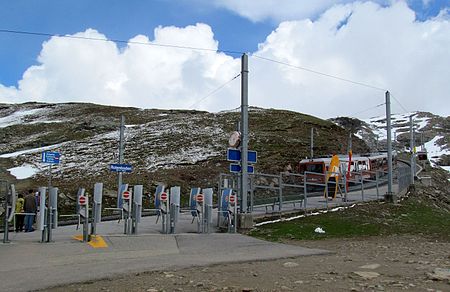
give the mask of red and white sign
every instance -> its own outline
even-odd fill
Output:
[[[122,198],[125,200],[129,200],[130,198],[130,192],[128,191],[124,191],[122,195]]]
[[[198,194],[196,197],[196,201],[200,203],[203,202],[203,194]]]
[[[86,197],[84,196],[79,196],[78,201],[79,205],[83,206],[86,205],[87,201]]]
[[[167,201],[168,195],[167,197],[167,193],[163,192],[162,194],[161,192],[160,199],[162,201]]]
[[[230,195],[229,200],[229,201],[233,206],[235,203],[235,199],[236,201],[235,195]]]

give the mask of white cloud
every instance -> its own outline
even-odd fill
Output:
[[[223,7],[232,11],[243,17],[247,18],[255,22],[262,21],[270,19],[279,22],[289,20],[294,20],[306,18],[314,18],[335,5],[350,3],[355,2],[354,0],[272,0],[216,0],[216,5]],[[390,2],[386,0],[373,0],[374,2],[383,3]]]
[[[408,111],[422,110],[449,116],[448,96],[450,85],[448,81],[450,58],[450,25],[447,12],[424,22],[416,22],[414,13],[403,1],[386,8],[370,2],[335,5],[314,21],[308,19],[282,22],[267,38],[252,55],[268,58],[389,89]],[[228,81],[240,71],[240,60],[218,52],[175,49],[149,44],[168,44],[217,49],[218,44],[210,27],[204,23],[182,28],[174,27],[159,27],[155,29],[153,39],[142,35],[135,36],[125,48],[118,48],[115,43],[107,41],[91,41],[54,37],[45,43],[38,59],[39,65],[30,67],[24,74],[17,88],[0,86],[0,102],[20,102],[29,100],[55,102],[80,101],[151,108],[188,108],[217,87]],[[323,117],[350,115],[384,102],[384,92],[367,88],[251,57],[249,61],[249,104],[257,106],[289,109]],[[215,111],[234,108],[240,105],[240,82],[236,79],[228,86],[196,105],[196,109]],[[92,29],[76,35],[106,39],[106,36]],[[385,109],[381,106],[378,112],[366,112],[367,115],[381,115]],[[393,99],[393,112],[402,111]]]

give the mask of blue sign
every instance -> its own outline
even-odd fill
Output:
[[[238,149],[228,148],[227,151],[227,159],[228,161],[239,162],[241,161],[241,151]],[[248,163],[256,163],[257,161],[257,153],[256,151],[248,150],[248,154],[247,159],[248,159]]]
[[[42,162],[46,163],[55,164],[59,164],[60,160],[60,158],[61,154],[57,152],[42,152]]]
[[[132,165],[124,164],[110,164],[110,170],[116,172],[132,172]]]
[[[230,172],[240,173],[241,171],[241,165],[237,164],[230,164]],[[254,172],[254,167],[250,165],[248,165],[247,168],[247,172],[253,174]]]

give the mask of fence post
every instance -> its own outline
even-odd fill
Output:
[[[307,174],[305,171],[303,176],[304,192],[304,207],[305,213],[306,215],[307,207]]]
[[[360,173],[361,179],[361,192],[362,200],[364,203],[364,181],[363,176],[363,172],[361,169]]]
[[[279,210],[281,213],[282,209],[282,201],[283,203],[282,194],[282,190],[283,192],[282,186],[283,182],[282,181],[282,173],[280,173],[279,178]]]

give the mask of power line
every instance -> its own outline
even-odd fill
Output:
[[[397,102],[404,111],[404,113],[407,113],[411,111],[406,110],[406,109],[392,94],[391,92],[391,97]]]
[[[370,107],[366,109],[350,115],[351,118],[353,116],[354,117],[359,114],[366,112],[373,109],[378,108],[385,105],[387,103],[381,103],[381,104],[374,106]]]
[[[111,42],[129,44],[145,45],[150,46],[163,47],[181,49],[201,51],[217,52],[221,52],[231,54],[243,54],[243,52],[230,50],[223,50],[206,48],[185,46],[168,44],[149,43],[145,42],[130,41],[117,39],[107,39],[91,37],[80,36],[68,35],[60,35],[47,33],[26,31],[12,30],[0,29],[0,33],[6,33],[26,35],[40,36],[51,37],[59,37],[72,39],[76,39],[96,41]]]
[[[272,62],[290,67],[301,70],[305,71],[319,75],[343,81],[357,85],[363,86],[369,88],[382,91],[386,91],[387,90],[379,87],[364,83],[355,81],[337,76],[325,73],[307,68],[295,65],[280,61],[260,56],[254,54],[253,57]]]
[[[240,73],[239,73],[231,79],[225,83],[221,85],[194,103],[188,108],[193,109],[194,106],[198,104],[204,100],[217,92],[226,86],[241,75]]]

